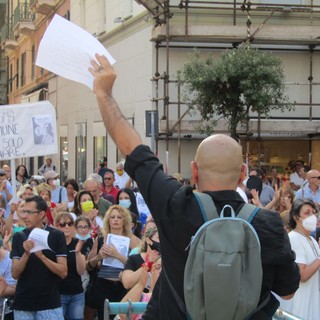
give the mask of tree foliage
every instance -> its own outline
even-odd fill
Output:
[[[190,60],[184,64],[182,68],[178,71],[178,82],[184,87],[186,95],[186,101],[188,105],[199,110],[202,118],[202,128],[207,131],[214,131],[215,118],[222,117],[228,121],[231,136],[236,137],[236,131],[238,123],[245,123],[247,119],[249,111],[257,112],[262,116],[268,116],[272,109],[277,109],[282,111],[291,109],[291,105],[285,92],[285,78],[282,66],[281,60],[270,53],[265,53],[247,46],[237,48],[225,51],[216,62],[211,55],[204,62],[200,58],[199,52],[195,51]]]

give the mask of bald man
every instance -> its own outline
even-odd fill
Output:
[[[148,147],[142,144],[142,139],[122,114],[116,102],[112,96],[112,89],[116,76],[112,67],[104,56],[96,55],[96,60],[92,61],[90,71],[94,77],[94,88],[101,114],[107,130],[122,153],[126,155],[125,170],[136,183],[153,216],[158,228],[160,239],[163,268],[166,275],[162,272],[143,319],[186,319],[183,290],[183,281],[185,264],[188,254],[186,250],[191,238],[203,223],[202,215],[191,186],[183,185],[174,178],[165,174],[161,163]],[[269,295],[268,303],[250,319],[271,319],[279,304],[271,292],[272,291],[287,299],[291,298],[298,287],[300,278],[298,268],[294,261],[294,258],[287,235],[283,227],[279,214],[261,209],[251,223],[259,236],[262,249],[263,279],[260,301],[265,300]],[[210,194],[219,212],[227,204],[231,205],[237,214],[244,204],[243,200],[235,190],[238,184],[245,177],[245,168],[243,164],[241,148],[236,141],[225,135],[219,135],[209,136],[200,144],[196,153],[195,160],[191,162],[192,178],[198,190]],[[178,300],[182,300],[182,306],[179,306]],[[180,298],[176,299],[175,294]]]
[[[299,189],[296,193],[295,199],[310,199],[314,201],[318,208],[320,208],[320,172],[317,170],[311,169],[313,170],[308,171],[307,176],[308,183],[302,188]]]

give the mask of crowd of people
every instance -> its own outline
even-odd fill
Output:
[[[138,190],[131,187],[131,179],[121,180],[122,184],[116,185],[116,174],[112,169],[101,166],[87,178],[81,187],[75,179],[67,179],[62,185],[51,159],[47,159],[46,164],[39,169],[42,176],[35,179],[24,174],[28,171],[25,166],[19,165],[17,171],[21,172],[17,179],[16,202],[13,192],[9,166],[5,165],[0,171],[1,187],[1,231],[2,239],[0,243],[0,308],[8,298],[4,312],[6,319],[104,319],[104,301],[119,302],[126,296],[135,296],[138,302],[137,291],[145,280],[145,274],[149,275],[147,283],[141,295],[144,301],[149,298],[155,283],[155,275],[150,289],[150,283],[153,273],[159,275],[161,264],[159,242],[157,230],[147,206]],[[135,266],[136,275],[129,283],[123,284],[121,275],[127,270],[132,270],[132,265],[128,259],[129,253],[133,260],[139,259]],[[118,163],[116,168],[119,176],[127,177],[122,165]],[[41,241],[47,242],[48,247],[38,247]],[[36,232],[45,231],[45,237],[41,234],[32,235]]]
[[[0,171],[1,214],[0,269],[0,295],[2,299],[12,297],[12,305],[5,304],[5,319],[103,319],[105,298],[112,302],[127,301],[149,301],[147,309],[143,315],[137,315],[135,319],[186,319],[186,313],[183,289],[184,270],[188,254],[186,249],[192,237],[203,223],[203,218],[193,191],[206,192],[213,200],[219,212],[227,204],[238,214],[246,201],[261,207],[251,222],[260,240],[263,277],[259,302],[260,306],[250,316],[251,320],[271,319],[279,305],[298,316],[310,320],[317,319],[319,312],[319,280],[320,254],[317,228],[320,199],[320,173],[299,160],[294,162],[294,169],[288,182],[281,179],[273,167],[269,179],[261,168],[251,168],[247,178],[240,145],[230,137],[219,134],[210,136],[200,144],[191,165],[191,180],[165,174],[159,161],[124,117],[112,95],[112,89],[116,74],[106,58],[97,54],[90,71],[94,77],[94,89],[102,117],[109,133],[126,159],[125,164],[118,162],[114,172],[107,164],[107,156],[102,159],[96,171],[89,175],[81,187],[75,179],[69,179],[62,184],[50,157],[39,170],[43,180],[29,178],[27,169],[23,164],[17,167],[16,177],[18,190],[13,190],[10,180],[10,168],[6,164]],[[131,177],[139,187],[134,189]],[[13,196],[15,191],[19,200],[15,201]]]
[[[296,256],[295,260],[299,267],[301,278],[299,288],[292,300],[286,301],[280,299],[282,308],[303,319],[318,319],[320,310],[319,300],[320,286],[319,282],[320,256],[319,246],[320,224],[320,172],[316,169],[311,168],[300,160],[290,162],[292,169],[289,179],[280,179],[278,173],[276,176],[277,168],[272,168],[271,176],[267,177],[262,169],[256,168],[250,171],[250,175],[245,186],[245,183],[239,186],[247,192],[248,198],[244,200],[250,202],[260,207],[269,209],[278,212],[283,222],[284,227],[288,234],[291,246]]]
[[[1,205],[0,278],[0,293],[3,303],[4,297],[13,297],[13,306],[15,319],[33,319],[32,315],[39,312],[47,318],[76,319],[103,319],[104,305],[105,299],[116,302],[130,298],[136,301],[149,301],[161,268],[160,245],[159,234],[152,216],[146,205],[139,206],[142,197],[138,190],[131,187],[132,179],[126,179],[126,185],[116,185],[116,174],[112,169],[100,166],[97,171],[89,175],[82,188],[75,179],[68,179],[60,187],[59,174],[51,168],[43,172],[43,181],[26,176],[27,169],[22,164],[17,167],[17,195],[19,202],[13,201],[13,193],[7,164],[0,171],[1,187]],[[319,278],[320,258],[319,244],[320,224],[317,216],[320,204],[320,172],[296,161],[290,180],[281,179],[274,166],[268,176],[262,168],[251,168],[248,179],[243,179],[238,185],[238,190],[244,201],[278,213],[282,220],[284,229],[288,232],[291,245],[295,253],[301,277],[299,288],[294,298],[288,302],[280,298],[282,308],[306,319],[316,319],[319,311],[316,294],[320,292]],[[51,252],[47,250],[32,252],[34,241],[29,238],[31,231],[35,228],[45,229],[49,234],[48,241]],[[128,251],[123,253],[120,249],[107,242],[111,234],[129,238]],[[175,174],[169,178],[177,181],[179,186],[195,189],[195,185]],[[10,309],[5,307],[6,319],[14,319]],[[109,265],[104,262],[107,257],[112,257],[114,262]],[[117,171],[124,170],[123,165],[117,164]],[[30,304],[30,299],[38,302]]]

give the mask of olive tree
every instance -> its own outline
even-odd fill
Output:
[[[268,116],[272,109],[277,109],[282,111],[291,109],[291,105],[285,92],[285,78],[282,66],[281,60],[270,53],[262,52],[247,45],[237,48],[227,50],[220,55],[219,59],[215,60],[211,55],[204,60],[201,60],[199,52],[195,51],[191,58],[183,66],[177,73],[178,82],[184,89],[186,103],[190,106],[191,110],[195,109],[199,111],[202,119],[199,131],[210,133],[214,131],[214,127],[217,119],[221,118],[225,118],[228,123],[231,136],[237,138],[237,128],[238,124],[246,124],[250,110],[256,112],[262,116]]]

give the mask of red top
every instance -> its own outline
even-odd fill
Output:
[[[112,195],[115,201],[116,201],[119,190],[118,188],[114,187],[108,192],[103,188],[102,191],[103,193]]]
[[[46,212],[46,216],[48,221],[48,225],[53,225],[53,216],[52,216],[50,208],[48,207],[47,211]],[[52,209],[56,208],[56,204],[53,202],[51,202],[51,207]]]

